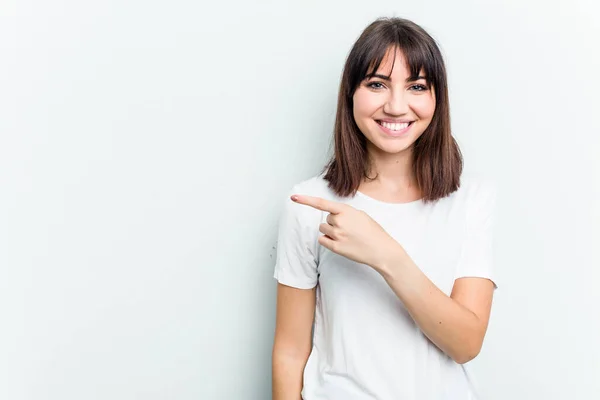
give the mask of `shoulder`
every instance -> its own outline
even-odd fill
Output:
[[[285,207],[284,211],[287,215],[295,217],[297,223],[302,224],[314,225],[319,223],[323,216],[323,212],[314,208],[294,202],[290,199],[291,195],[297,194],[324,198],[328,200],[335,200],[335,195],[332,190],[328,187],[328,182],[324,180],[322,175],[316,175],[293,184],[287,192],[285,200]]]
[[[456,193],[458,206],[463,209],[468,221],[475,224],[479,221],[489,220],[495,213],[498,191],[498,185],[496,181],[489,177],[477,175],[470,175],[461,178],[461,186]]]
[[[453,195],[455,200],[470,207],[477,205],[481,205],[495,201],[498,191],[498,186],[496,181],[489,177],[478,175],[465,175],[461,177],[461,183],[459,188]]]
[[[334,192],[329,188],[328,183],[324,178],[322,174],[316,175],[304,180],[294,184],[291,190],[290,194],[296,194],[305,195],[324,198],[330,200],[336,200],[336,196]]]
[[[496,181],[489,177],[478,175],[462,175],[459,188],[448,196],[438,201],[439,209],[451,214],[459,218],[464,218],[471,220],[481,218],[494,213],[498,189]]]

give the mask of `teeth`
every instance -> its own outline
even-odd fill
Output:
[[[408,128],[409,123],[390,123],[382,121],[381,120],[381,125],[391,130],[398,131],[406,128],[407,126]]]

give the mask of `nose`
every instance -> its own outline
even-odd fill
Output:
[[[407,113],[409,109],[408,102],[404,95],[404,91],[390,91],[389,96],[384,105],[383,111],[387,114],[398,116],[398,115],[402,115]]]

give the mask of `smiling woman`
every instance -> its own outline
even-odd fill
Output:
[[[325,177],[337,195],[346,196],[353,194],[363,182],[364,178],[376,173],[372,167],[374,154],[403,163],[405,169],[411,170],[415,184],[419,186],[424,201],[429,202],[442,198],[458,189],[462,166],[462,157],[459,147],[451,134],[447,80],[445,64],[440,51],[433,38],[415,23],[402,19],[381,19],[368,26],[354,45],[346,61],[339,91],[335,130],[335,155],[325,169]],[[409,123],[408,130],[398,125],[390,126],[397,123]],[[400,137],[404,140],[385,140]]]
[[[371,71],[356,89],[353,96],[353,114],[358,128],[367,139],[367,146],[369,151],[380,149],[388,153],[397,153],[411,146],[423,133],[431,122],[435,108],[435,95],[431,92],[424,71],[420,72],[418,76],[411,76],[405,57],[402,51],[396,47],[388,49],[381,65],[377,71]],[[391,137],[405,140],[387,140]]]
[[[477,399],[475,386],[464,365],[479,353],[487,329],[495,283],[493,272],[492,241],[496,192],[495,185],[479,179],[461,179],[462,155],[450,131],[447,83],[443,59],[435,42],[419,25],[404,19],[379,19],[367,27],[353,47],[346,62],[339,91],[335,129],[335,153],[320,175],[294,185],[280,221],[275,277],[278,283],[276,329],[273,350],[273,400],[296,399],[314,400],[405,399]]]

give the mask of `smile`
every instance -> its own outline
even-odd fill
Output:
[[[394,131],[400,131],[408,127],[413,122],[395,123],[390,123],[382,121],[377,121],[379,124],[388,129]]]
[[[377,124],[379,125],[383,132],[389,135],[395,136],[399,136],[405,134],[410,128],[414,122],[414,121],[398,123],[393,123],[377,120]]]

